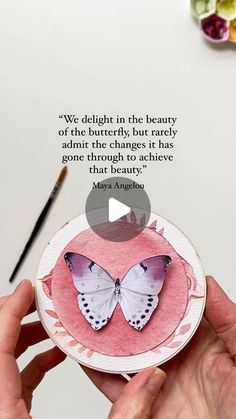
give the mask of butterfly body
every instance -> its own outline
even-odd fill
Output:
[[[119,278],[117,278],[115,284],[115,295],[116,295],[118,302],[119,300],[119,296],[121,292],[120,290],[121,286]]]
[[[170,256],[155,256],[135,265],[130,269],[122,280],[118,278],[114,281],[107,272],[93,261],[84,256],[77,253],[68,252],[65,256],[65,260],[71,272],[75,288],[79,291],[78,298],[78,305],[84,317],[90,324],[94,330],[99,330],[107,324],[113,313],[118,303],[119,304],[126,320],[135,330],[141,330],[148,322],[159,302],[159,294],[163,285],[166,270],[171,261]]]

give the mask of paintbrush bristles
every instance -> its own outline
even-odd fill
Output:
[[[63,181],[66,175],[68,170],[66,165],[61,171],[57,181],[56,183],[60,185]]]

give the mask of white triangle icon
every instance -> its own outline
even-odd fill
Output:
[[[108,209],[109,219],[110,222],[113,222],[130,213],[131,209],[130,207],[119,201],[114,198],[109,198],[109,205]]]

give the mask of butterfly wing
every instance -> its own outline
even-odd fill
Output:
[[[170,256],[155,256],[140,263],[131,268],[126,275],[121,283],[120,292],[120,303],[124,316],[131,326],[140,331],[147,323],[158,305],[159,299],[158,295],[162,288],[164,281],[167,268],[171,261]]]
[[[88,258],[77,253],[71,252],[65,253],[65,260],[70,270],[75,288],[79,291],[78,300],[78,304],[81,311],[86,320],[88,321],[94,330],[98,330],[105,326],[113,313],[117,303],[117,299],[115,295],[115,285],[112,279],[104,269]]]

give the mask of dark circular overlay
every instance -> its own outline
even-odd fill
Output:
[[[85,209],[86,217],[89,225],[96,234],[102,238],[114,242],[121,242],[133,239],[143,231],[147,225],[150,217],[151,207],[149,197],[144,189],[144,185],[138,183],[128,178],[122,177],[112,177],[98,182],[94,182],[92,189],[89,194],[86,202]],[[109,221],[109,201],[111,198],[115,199],[130,208],[130,213],[116,221],[112,222]],[[132,228],[122,228],[122,234],[114,235],[113,223],[122,222],[125,220],[131,221]]]

